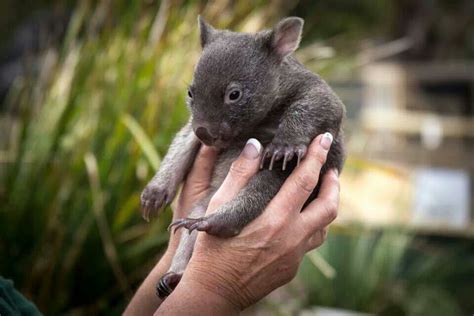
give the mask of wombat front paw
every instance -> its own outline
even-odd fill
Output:
[[[307,146],[303,144],[299,144],[297,145],[273,141],[264,149],[261,160],[260,168],[263,168],[268,158],[270,157],[269,170],[272,170],[275,162],[283,159],[282,170],[285,170],[288,162],[292,160],[296,155],[297,159],[297,164],[299,164],[301,159],[304,157],[307,151]]]
[[[174,234],[179,228],[186,228],[190,233],[195,230],[200,231],[204,231],[209,234],[220,237],[230,237],[235,236],[239,234],[241,229],[238,228],[233,222],[227,221],[225,216],[220,213],[215,213],[208,216],[197,218],[185,218],[176,220],[169,225],[168,229],[173,229]]]
[[[169,185],[165,185],[158,183],[150,182],[143,191],[141,195],[141,203],[142,217],[149,222],[150,212],[159,210],[164,206],[172,201],[177,191]]]

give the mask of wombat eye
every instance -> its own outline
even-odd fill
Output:
[[[242,94],[240,90],[236,89],[234,89],[229,92],[227,97],[228,101],[234,102],[240,99],[241,95]]]
[[[187,92],[188,97],[192,99],[193,97],[192,93],[189,88]]]
[[[232,91],[229,95],[229,99],[232,100],[237,100],[240,96],[240,91],[234,90],[236,91]]]

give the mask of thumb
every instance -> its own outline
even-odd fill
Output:
[[[260,157],[262,150],[262,146],[257,139],[251,138],[247,142],[243,150],[237,159],[233,162],[225,179],[220,187],[211,200],[209,210],[212,210],[234,198],[243,187],[247,184],[251,177],[257,173],[259,169]]]

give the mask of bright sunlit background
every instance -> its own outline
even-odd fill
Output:
[[[474,0],[412,0],[223,1],[146,0],[60,1],[4,1],[0,5],[0,275],[14,281],[17,288],[37,305],[45,315],[119,315],[136,289],[166,247],[171,210],[167,210],[160,219],[146,224],[139,214],[139,194],[158,166],[173,136],[188,117],[184,97],[200,52],[197,23],[198,13],[216,27],[251,32],[270,27],[282,17],[293,15],[306,19],[302,44],[296,55],[302,63],[328,81],[347,106],[345,129],[349,157],[341,177],[342,189],[339,219],[331,228],[326,244],[306,256],[296,279],[247,311],[247,315],[328,315],[330,309],[381,315],[471,315],[474,311],[474,224],[473,220],[474,132]]]

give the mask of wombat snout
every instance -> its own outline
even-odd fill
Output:
[[[225,122],[220,123],[217,131],[212,129],[205,126],[200,126],[195,129],[195,134],[204,144],[209,145],[213,145],[217,142],[221,143],[222,142],[228,142],[232,137],[232,131],[230,125]]]
[[[215,141],[217,138],[209,133],[208,129],[204,127],[197,127],[195,131],[196,136],[205,144],[208,145],[212,145]]]

